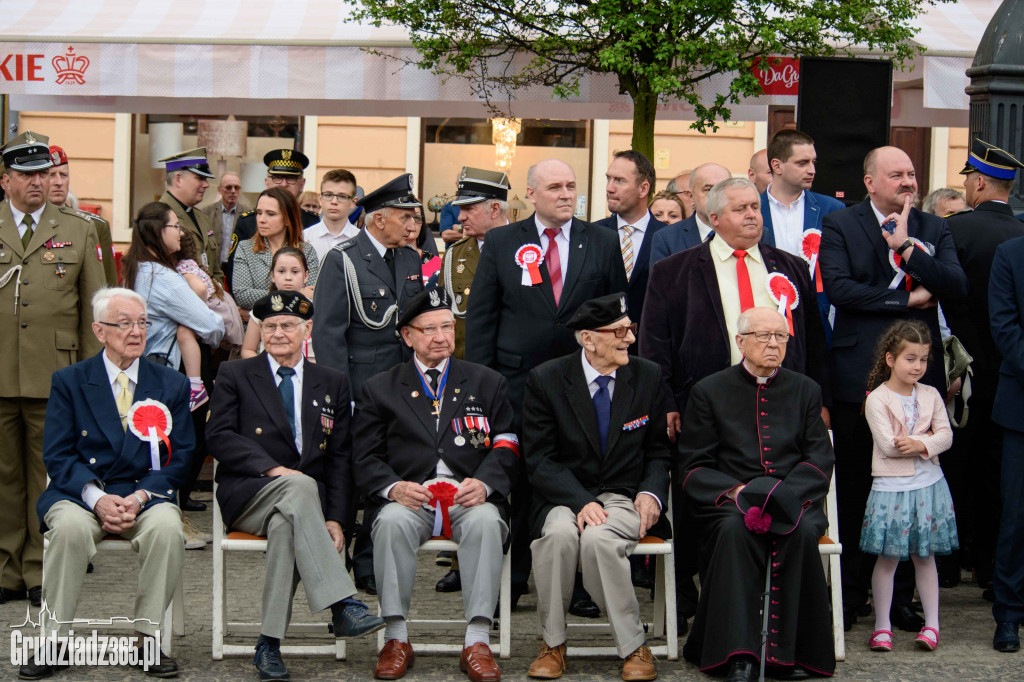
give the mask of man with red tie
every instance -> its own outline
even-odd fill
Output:
[[[573,169],[561,160],[547,159],[528,169],[526,197],[536,207],[534,216],[490,231],[478,263],[466,317],[466,360],[494,368],[508,380],[508,396],[514,412],[518,433],[526,381],[530,370],[545,361],[568,354],[578,347],[567,322],[583,302],[613,293],[626,293],[628,285],[617,235],[610,230],[595,227],[574,217],[577,197],[576,178]],[[529,504],[529,488],[522,483],[513,491],[513,603],[525,590],[530,567],[528,536],[524,531]],[[524,483],[528,477],[520,474],[519,480]]]

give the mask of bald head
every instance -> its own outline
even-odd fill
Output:
[[[528,170],[526,196],[527,200],[534,204],[537,218],[546,228],[558,228],[571,220],[575,211],[577,193],[575,173],[569,165],[557,159],[548,159],[537,163]]]
[[[772,174],[771,167],[768,161],[767,149],[763,149],[754,153],[750,160],[750,166],[748,169],[748,178],[756,186],[758,193],[763,193],[772,181]]]
[[[707,197],[709,192],[717,183],[732,177],[731,171],[716,163],[707,163],[697,167],[692,173],[690,180],[690,188],[693,196],[696,214],[705,225],[711,225],[707,210]]]
[[[908,196],[912,202],[916,201],[918,187],[913,162],[905,152],[895,147],[887,146],[874,149],[868,153],[864,162],[864,183],[871,201],[879,211],[885,215],[902,210]]]
[[[233,208],[237,204],[241,190],[240,177],[237,173],[228,171],[221,176],[218,188],[218,192],[221,197],[222,205],[229,210]]]

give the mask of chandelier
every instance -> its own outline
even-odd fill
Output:
[[[521,128],[521,119],[511,118],[492,118],[491,122],[492,126],[492,139],[495,146],[496,162],[497,167],[505,171],[509,170],[516,151],[516,140]]]

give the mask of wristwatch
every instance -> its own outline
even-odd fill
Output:
[[[912,248],[914,246],[914,242],[909,238],[903,242],[896,251],[897,253],[902,254],[908,247]]]

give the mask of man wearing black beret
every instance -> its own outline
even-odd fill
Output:
[[[557,678],[566,670],[566,615],[578,566],[582,569],[583,585],[609,620],[619,657],[625,660],[621,674],[624,680],[651,680],[657,676],[640,618],[627,555],[655,524],[668,504],[670,460],[660,366],[627,353],[635,338],[636,324],[629,319],[625,292],[585,301],[567,322],[582,350],[535,367],[527,380],[523,410],[523,449],[533,494],[530,522],[534,573],[543,640],[540,653],[529,669],[530,677]]]
[[[293,594],[300,579],[303,583],[311,613],[330,607],[336,637],[363,635],[384,626],[382,618],[370,614],[365,605],[353,598],[356,592],[341,553],[345,545],[345,529],[350,527],[351,476],[350,396],[347,376],[304,359],[301,346],[308,337],[313,305],[300,292],[276,290],[257,302],[252,311],[260,321],[264,352],[256,357],[222,364],[212,399],[206,435],[209,449],[219,461],[217,498],[227,528],[268,538],[260,636],[254,661],[261,680],[290,679],[280,656],[280,644],[289,624]]]

